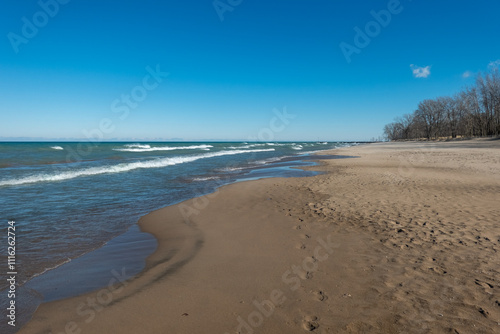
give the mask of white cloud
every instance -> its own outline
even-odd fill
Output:
[[[499,59],[495,61],[491,61],[488,66],[489,69],[499,69],[500,67],[500,59]]]
[[[469,71],[465,71],[462,75],[463,78],[465,79],[471,77],[473,74],[473,72]]]
[[[412,70],[414,78],[426,78],[431,74],[430,69],[431,66],[421,67],[411,64],[410,66]]]

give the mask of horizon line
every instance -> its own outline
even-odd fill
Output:
[[[154,140],[140,139],[136,140],[132,139],[111,139],[96,141],[85,139],[71,138],[73,139],[48,138],[50,139],[26,138],[18,137],[10,138],[0,138],[0,142],[8,143],[9,142],[36,142],[58,143],[62,142],[71,143],[79,143],[86,142],[99,144],[100,143],[106,143],[123,142],[121,143],[140,142],[150,143],[157,142],[157,143],[164,142],[174,143],[199,142],[210,142],[214,143],[219,142],[247,142],[251,143],[270,142],[373,142],[370,140],[271,140],[269,141],[257,140],[229,139],[195,139],[191,140],[177,139],[152,139]]]

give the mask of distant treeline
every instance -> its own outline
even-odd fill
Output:
[[[411,114],[396,118],[394,122],[387,124],[384,128],[384,135],[389,140],[422,139],[436,139],[442,137],[479,137],[500,135],[500,77],[498,68],[494,68],[489,73],[478,75],[474,86],[465,89],[452,97],[440,97],[419,102],[418,109]]]

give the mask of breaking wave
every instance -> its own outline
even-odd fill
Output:
[[[105,174],[111,174],[127,172],[135,169],[156,168],[160,168],[179,164],[192,162],[201,159],[229,155],[270,151],[274,151],[274,149],[237,150],[213,152],[203,154],[188,156],[172,157],[128,163],[124,163],[108,166],[93,167],[89,168],[63,172],[55,174],[45,174],[43,173],[19,178],[0,181],[0,186],[12,186],[30,183],[47,182],[61,181],[79,177],[90,176]]]

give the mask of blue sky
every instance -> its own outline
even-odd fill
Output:
[[[273,133],[273,140],[366,140],[381,135],[383,126],[397,116],[413,112],[420,100],[454,93],[473,83],[475,74],[488,69],[488,64],[500,59],[499,21],[500,3],[492,1],[436,1],[412,0],[368,1],[295,0],[287,1],[212,0],[162,1],[124,1],[69,0],[9,1],[3,4],[0,23],[0,137],[79,138],[127,139],[244,140],[254,137],[270,126],[276,108],[296,116],[283,128]],[[366,34],[366,25],[372,29],[347,62],[340,44],[356,47],[355,26]],[[371,12],[389,11],[383,24],[369,24],[375,20]],[[169,72],[155,82],[146,68]],[[126,95],[134,96],[128,106],[121,98]]]

